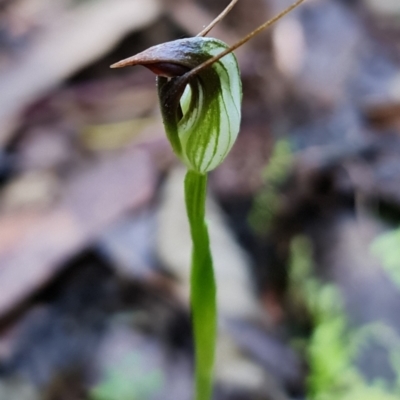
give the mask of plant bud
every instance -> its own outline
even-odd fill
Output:
[[[217,39],[200,37],[194,37],[165,43],[150,48],[141,53],[113,65],[114,68],[137,65],[143,65],[157,74],[158,90],[162,116],[167,136],[175,152],[190,169],[203,174],[215,168],[223,161],[235,142],[240,128],[242,91],[239,69],[236,58],[233,53],[227,54],[210,65],[191,72],[195,68],[199,66],[209,59],[229,48],[225,43]]]

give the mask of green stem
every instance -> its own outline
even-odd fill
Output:
[[[205,209],[207,182],[207,176],[193,171],[188,171],[185,180],[185,199],[191,234],[193,244],[191,278],[191,296],[192,318],[195,348],[195,400],[210,400],[212,395],[213,373],[217,327],[216,290],[209,236],[205,219]]]

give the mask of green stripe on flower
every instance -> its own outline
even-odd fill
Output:
[[[177,130],[182,148],[182,158],[189,168],[200,173],[205,173],[217,167],[225,158],[236,140],[240,127],[242,90],[238,66],[235,57],[232,52],[197,74],[188,84],[180,103],[183,111],[183,117],[177,121]],[[226,44],[216,39],[202,38],[193,38],[200,41],[201,50],[209,59],[227,48]]]

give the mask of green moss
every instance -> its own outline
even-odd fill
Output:
[[[287,178],[291,169],[293,162],[293,155],[290,143],[286,140],[280,140],[275,145],[268,163],[262,172],[262,177],[265,185],[255,199],[253,205],[249,218],[249,223],[256,232],[261,234],[269,231],[272,222],[279,208],[280,200],[280,188]]]
[[[307,381],[307,397],[311,400],[394,400],[399,398],[400,392],[400,339],[391,328],[383,324],[369,324],[357,329],[352,329],[349,325],[340,292],[334,285],[323,283],[312,274],[313,264],[311,242],[304,235],[292,239],[289,279],[290,293],[298,301],[304,302],[313,319],[314,325],[312,332],[305,344],[305,352],[309,367],[309,373]],[[368,382],[356,366],[354,361],[363,347],[370,342],[378,343],[387,349],[392,366],[397,378],[394,384],[383,380]]]
[[[140,357],[135,354],[129,354],[117,364],[107,371],[104,378],[92,391],[90,397],[91,400],[144,400],[149,399],[161,389],[163,385],[163,373],[159,370],[146,371],[143,367],[143,363]]]

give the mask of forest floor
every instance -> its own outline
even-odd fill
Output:
[[[0,400],[191,400],[193,352],[188,295],[190,243],[183,201],[181,166],[170,149],[161,124],[154,74],[144,68],[109,69],[109,65],[159,43],[197,35],[228,3],[223,0],[0,0]],[[396,399],[400,394],[400,141],[400,4],[398,0],[309,0],[236,52],[243,79],[243,118],[238,141],[224,163],[210,174],[208,214],[216,270],[220,324],[217,354],[215,400],[285,400],[289,399],[332,400]],[[240,0],[231,12],[210,34],[231,44],[290,4],[290,0]]]

